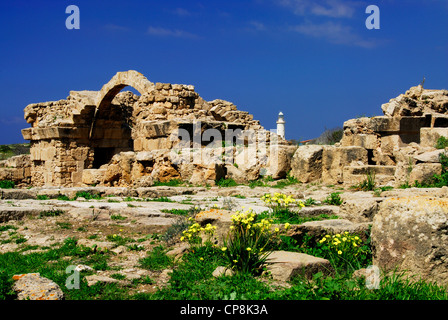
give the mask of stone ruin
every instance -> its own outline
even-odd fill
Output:
[[[305,145],[298,147],[285,140],[283,136],[266,130],[247,112],[238,110],[233,103],[221,100],[206,101],[197,94],[192,85],[152,83],[140,73],[132,70],[118,73],[98,91],[71,91],[67,99],[28,105],[25,109],[25,119],[32,126],[22,130],[23,137],[30,142],[30,155],[22,155],[0,162],[0,180],[12,180],[19,186],[55,186],[66,187],[93,186],[146,187],[157,181],[166,182],[176,178],[196,185],[214,185],[220,178],[232,178],[239,184],[254,180],[266,175],[276,179],[285,178],[288,172],[302,182],[321,182],[328,185],[355,185],[364,180],[368,172],[375,173],[375,180],[380,185],[399,186],[406,182],[423,181],[442,171],[438,155],[445,150],[434,149],[438,137],[448,136],[448,90],[426,90],[420,85],[382,105],[383,116],[363,117],[344,122],[342,140],[334,145]],[[127,86],[135,88],[141,95],[121,90]]]
[[[320,181],[328,185],[344,184],[349,186],[358,184],[364,180],[369,172],[375,175],[376,182],[380,185],[397,187],[406,183],[412,184],[416,181],[423,182],[434,175],[442,173],[438,155],[446,150],[439,150],[434,147],[438,139],[442,136],[448,137],[448,90],[427,90],[420,85],[411,88],[405,93],[382,105],[383,116],[363,117],[346,121],[343,126],[343,136],[340,142],[333,145],[308,145],[299,147],[292,160],[292,175],[302,182],[309,182]]]
[[[238,182],[258,179],[260,175],[267,174],[277,178],[284,177],[295,147],[274,133],[267,131],[247,112],[238,110],[233,103],[222,100],[206,101],[195,92],[194,86],[151,82],[140,73],[132,71],[119,72],[98,91],[71,91],[67,99],[28,105],[25,109],[25,120],[32,126],[22,130],[23,138],[30,141],[30,155],[16,157],[4,163],[1,178],[15,181],[19,185],[76,187],[90,185],[147,187],[158,181],[165,182],[174,179],[187,181],[195,185],[212,185],[221,178],[231,178]],[[129,91],[121,92],[127,85],[134,88],[142,95],[138,96]]]

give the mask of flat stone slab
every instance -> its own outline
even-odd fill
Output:
[[[321,215],[337,215],[339,212],[339,208],[338,206],[324,205],[323,206],[319,206],[305,207],[300,210],[298,214],[301,216],[313,217]]]
[[[267,269],[271,274],[274,280],[285,281],[290,281],[294,276],[303,275],[310,280],[315,273],[321,272],[324,274],[331,274],[334,270],[328,260],[302,253],[283,251],[273,251],[269,256],[267,260]]]
[[[291,227],[287,234],[295,238],[302,238],[305,234],[309,236],[315,237],[318,239],[325,236],[327,234],[339,234],[344,232],[355,233],[359,234],[362,239],[364,239],[367,237],[364,231],[368,231],[371,222],[355,223],[345,219],[329,219],[327,220],[315,221],[311,221],[298,225],[291,225]]]
[[[49,211],[54,208],[50,206],[38,206],[33,207],[29,206],[24,207],[20,206],[12,206],[8,205],[0,204],[0,223],[5,222],[12,220],[20,220],[27,216],[38,216],[41,212],[45,211]]]

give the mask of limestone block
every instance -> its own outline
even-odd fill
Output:
[[[412,171],[410,172],[409,179],[409,183],[412,184],[416,181],[423,182],[430,180],[435,174],[439,175],[441,174],[442,166],[440,163],[419,163],[412,167]]]
[[[400,271],[405,271],[429,281],[434,281],[441,285],[448,285],[448,266],[446,262],[448,255],[448,237],[447,233],[448,215],[448,200],[437,198],[421,196],[390,198],[385,200],[380,204],[378,212],[374,217],[371,233],[372,243],[374,250],[373,264],[385,271],[391,271],[396,268]]]
[[[380,147],[383,154],[392,154],[402,146],[400,136],[395,134],[395,135],[382,136],[381,139],[381,143]]]
[[[420,131],[420,142],[421,146],[426,147],[434,147],[440,137],[445,136],[443,137],[448,137],[448,128],[421,128]]]
[[[84,169],[82,172],[82,177],[81,179],[82,183],[89,185],[96,185],[102,183],[104,179],[105,174],[107,170],[105,169]]]
[[[346,219],[353,222],[372,222],[373,218],[378,211],[378,206],[381,201],[374,198],[369,199],[367,198],[361,198],[359,199],[347,199],[341,204],[340,209],[340,215]]]
[[[278,179],[285,178],[287,174],[291,169],[291,160],[297,148],[296,146],[271,145],[269,149],[268,164],[268,171],[267,175],[269,175],[274,179]]]
[[[372,134],[357,134],[353,136],[353,146],[357,146],[362,147],[366,149],[375,149],[378,147],[379,143],[377,136],[378,135]]]
[[[325,146],[323,150],[322,157],[322,179],[323,183],[328,184],[335,184],[344,182],[343,175],[343,169],[345,166],[349,166],[353,164],[362,164],[366,165],[368,163],[367,150],[361,147],[345,147]]]
[[[440,149],[438,150],[425,152],[417,155],[413,157],[416,161],[417,162],[421,162],[438,163],[441,161],[439,160],[440,154],[445,154],[446,151],[444,149]]]
[[[400,118],[385,116],[377,116],[370,119],[369,127],[372,131],[377,133],[396,132],[400,131]]]
[[[304,146],[299,146],[294,155],[291,162],[291,175],[300,181],[304,183],[315,181],[321,179],[322,175],[322,155],[324,147],[320,145],[306,145]]]
[[[390,183],[395,181],[395,174],[396,166],[371,165],[366,165],[362,166],[347,166],[343,168],[343,182],[349,185],[354,185],[358,184],[366,179],[369,172],[375,175],[375,182],[377,186],[386,185]]]
[[[84,148],[80,147],[80,148],[73,149],[69,152],[71,152],[71,156],[77,161],[82,161],[86,160],[89,152],[89,148],[85,147]]]
[[[274,280],[287,281],[291,280],[295,276],[299,275],[304,276],[310,280],[316,272],[321,272],[325,275],[332,274],[334,270],[328,260],[301,253],[285,251],[274,251],[267,257],[267,269],[271,274]]]

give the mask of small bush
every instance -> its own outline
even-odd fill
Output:
[[[90,192],[82,191],[78,191],[75,196],[74,198],[75,200],[80,197],[81,197],[87,200],[95,199],[96,200],[100,200],[101,198],[102,197],[98,194],[94,194]]]
[[[366,178],[356,187],[359,189],[365,191],[371,191],[375,189],[376,182],[375,181],[375,172],[373,171],[368,171],[366,174]]]
[[[324,201],[324,202],[330,205],[338,205],[338,206],[342,204],[343,202],[343,201],[340,196],[339,197],[340,192],[332,192]]]
[[[46,217],[53,217],[58,216],[64,213],[64,211],[63,210],[59,210],[54,209],[47,211],[43,211],[39,213],[39,218]]]
[[[116,215],[112,215],[109,217],[113,220],[126,220],[127,218],[127,217],[120,215],[122,214],[118,214]]]
[[[444,149],[448,147],[448,137],[440,136],[435,145],[435,148],[440,149]]]
[[[1,180],[0,183],[0,188],[5,189],[11,189],[15,187],[15,183],[13,181],[9,180]]]
[[[311,198],[307,198],[304,202],[304,205],[307,206],[312,206],[317,204],[317,201],[310,197]]]
[[[172,180],[164,182],[156,181],[154,181],[153,186],[171,186],[175,187],[176,186],[180,186],[184,184],[184,182],[182,180],[178,179],[172,179]]]
[[[228,179],[221,178],[220,180],[216,181],[216,185],[220,187],[233,187],[238,185],[232,178],[228,178]]]
[[[221,249],[228,265],[234,270],[241,273],[246,273],[254,275],[260,274],[263,270],[266,260],[271,252],[273,243],[279,241],[280,232],[279,228],[272,230],[272,219],[262,219],[256,223],[256,213],[250,209],[243,212],[237,211],[231,218],[232,222],[228,236],[224,240],[224,244]],[[287,224],[284,229],[287,229]]]

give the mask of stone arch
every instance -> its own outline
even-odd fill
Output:
[[[116,73],[109,82],[104,85],[98,93],[95,102],[95,111],[90,130],[89,137],[91,139],[93,132],[98,114],[105,112],[110,105],[115,96],[125,87],[130,86],[134,88],[141,94],[155,89],[155,85],[151,82],[142,74],[134,70],[128,70],[130,71],[120,72]]]
[[[109,82],[104,85],[98,93],[95,100],[95,109],[91,123],[89,134],[89,142],[88,142],[93,160],[87,165],[95,169],[99,168],[104,164],[109,163],[113,156],[121,152],[129,151],[133,151],[132,130],[128,123],[130,117],[123,110],[112,104],[114,97],[125,87],[130,86],[134,88],[141,94],[155,89],[155,85],[140,73],[133,70],[123,72],[118,72]]]

